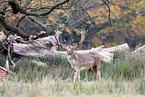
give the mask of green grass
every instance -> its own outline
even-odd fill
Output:
[[[0,66],[5,66],[5,62],[6,60],[5,56],[4,56],[0,54]]]
[[[2,96],[9,97],[50,97],[48,96],[55,97],[87,97],[121,97],[145,97],[145,54],[144,52],[140,52],[134,55],[131,55],[129,51],[119,51],[115,52],[115,57],[113,62],[109,64],[103,63],[101,63],[101,70],[102,78],[100,82],[96,81],[93,73],[88,71],[88,70],[81,71],[81,81],[79,82],[74,83],[70,81],[66,81],[67,78],[71,77],[74,71],[71,67],[67,60],[68,59],[65,59],[60,56],[46,56],[39,58],[35,58],[35,60],[38,60],[43,62],[47,64],[47,67],[39,66],[36,64],[31,62],[34,58],[28,57],[30,58],[25,58],[20,61],[16,62],[17,66],[12,70],[16,72],[16,75],[11,75],[8,81],[1,81],[0,84],[0,97]],[[5,61],[5,57],[0,57]],[[1,62],[4,64],[4,61]]]
[[[137,80],[132,82],[124,81],[119,81],[117,82],[110,79],[103,80],[100,82],[78,82],[74,84],[75,83],[70,82],[66,82],[59,79],[57,80],[55,80],[51,78],[46,77],[41,80],[42,81],[36,80],[32,83],[26,83],[22,81],[16,82],[12,81],[0,83],[0,86],[1,96],[14,97],[18,96],[19,97],[34,97],[34,95],[38,96],[42,96],[46,97],[51,96],[60,96],[58,97],[65,96],[84,96],[82,95],[89,96],[94,96],[105,95],[102,97],[106,96],[111,95],[120,95],[124,96],[125,95],[129,95],[128,97],[136,95],[143,95],[143,90],[142,85],[143,87],[145,83],[142,81],[137,81]]]

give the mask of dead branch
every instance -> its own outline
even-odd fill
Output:
[[[1,65],[0,68],[1,69],[5,71],[10,74],[14,74],[9,68],[9,66],[8,55],[6,61],[5,67],[6,65],[6,68],[2,67]]]
[[[47,28],[47,25],[44,24],[39,21],[32,16],[27,16],[27,18],[34,22],[43,28]]]
[[[6,61],[5,67],[6,65],[6,70],[5,68],[6,72],[8,72],[10,74],[14,74],[9,68],[9,64],[8,55]]]
[[[0,70],[1,69],[7,72],[7,69],[3,68],[5,67],[0,66]]]
[[[37,34],[37,35],[32,37],[33,40],[43,37],[46,33],[45,31],[41,31],[41,32]]]
[[[12,48],[12,44],[10,43],[8,46],[8,57],[11,62],[13,65],[12,69],[13,68],[16,66],[16,65],[11,58],[11,50],[10,49]]]

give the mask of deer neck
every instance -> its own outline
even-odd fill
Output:
[[[77,60],[77,56],[73,51],[70,55],[69,53],[67,57],[68,59],[68,60],[71,65],[71,67],[75,69],[75,67]]]

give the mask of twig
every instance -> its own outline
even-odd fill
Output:
[[[12,45],[11,42],[8,46],[8,55],[9,59],[13,65],[13,68],[17,65],[12,61],[10,53],[10,49]]]
[[[3,43],[2,45],[4,49],[3,50],[5,49],[8,50]]]
[[[7,72],[7,69],[3,68],[5,67],[0,66],[0,70],[1,69]]]
[[[6,72],[11,73],[9,74],[14,74],[9,68],[9,64],[8,57],[7,55],[6,64]]]
[[[105,0],[102,0],[102,3],[103,1],[108,8],[109,12],[108,16],[109,20],[109,22],[112,28],[112,23],[111,19],[110,15],[111,17],[111,11],[109,6]],[[108,2],[110,1],[108,0],[107,0]]]
[[[47,28],[47,25],[44,24],[39,21],[32,16],[27,16],[27,18],[28,18],[32,21],[39,25],[40,26],[44,28]]]
[[[46,33],[45,31],[42,31],[39,33],[34,37],[35,36],[32,37],[33,39],[34,40],[39,38],[40,37],[44,36]]]
[[[20,22],[25,18],[25,14],[24,16],[22,16],[20,20],[18,22],[16,26],[17,27],[18,27]]]
[[[6,68],[5,68],[1,66],[0,65],[0,69],[1,69],[7,72],[7,73],[14,74],[11,70],[10,72],[9,66],[8,57],[7,55],[6,66]]]

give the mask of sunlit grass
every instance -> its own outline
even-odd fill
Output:
[[[0,88],[1,86],[0,92],[1,90],[1,96],[6,96],[10,97],[15,96],[23,96],[25,97],[33,95],[32,97],[35,95],[42,96],[42,95],[47,97],[48,96],[70,96],[84,96],[82,95],[86,96],[101,95],[101,94],[105,96],[110,95],[132,95],[130,96],[137,95],[143,95],[144,93],[144,87],[143,89],[145,82],[142,80],[136,80],[131,82],[129,81],[113,81],[110,79],[104,79],[100,82],[93,82],[95,81],[87,82],[82,82],[84,81],[74,83],[70,82],[66,82],[60,79],[56,80],[53,79],[48,77],[46,77],[40,81],[38,80],[36,80],[32,83],[26,83],[22,81],[17,82],[11,81],[0,83]]]

